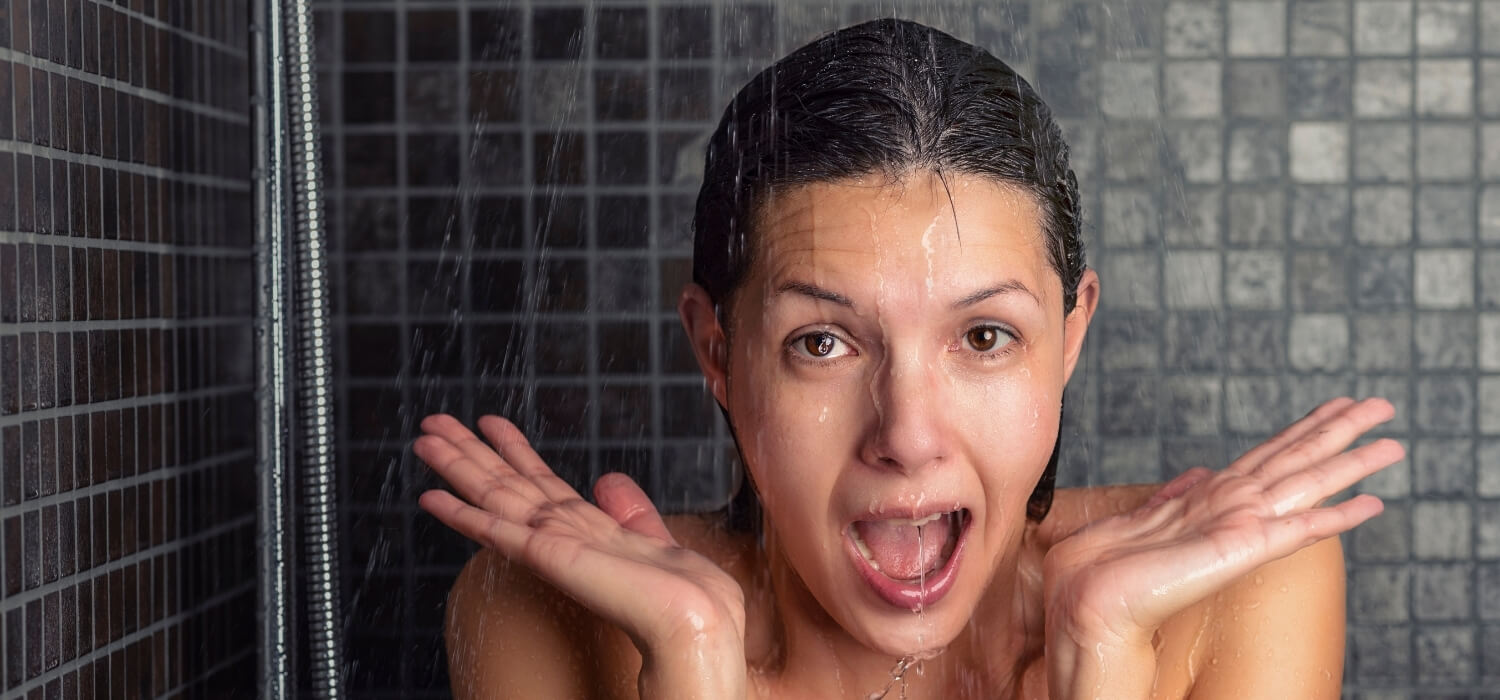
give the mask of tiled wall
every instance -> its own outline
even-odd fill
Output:
[[[253,696],[255,685],[255,547],[250,164],[247,4],[241,0],[0,0],[0,441],[1,695],[8,698],[207,696]]]
[[[1165,479],[1193,464],[1220,465],[1330,396],[1381,394],[1394,400],[1400,414],[1386,432],[1409,446],[1410,458],[1362,487],[1387,499],[1388,513],[1344,540],[1350,563],[1348,693],[1382,699],[1417,690],[1463,696],[1500,683],[1500,3],[1467,0],[899,2],[900,12],[983,44],[1030,76],[1066,124],[1086,200],[1090,262],[1104,279],[1104,303],[1069,394],[1063,481],[1074,484]],[[322,82],[339,291],[340,440],[353,686],[361,696],[442,695],[441,619],[444,592],[469,548],[414,509],[415,493],[429,481],[403,450],[426,411],[516,416],[564,473],[580,485],[607,468],[635,472],[667,508],[717,504],[727,485],[723,432],[684,346],[672,303],[689,270],[689,224],[706,135],[730,94],[754,71],[821,32],[891,11],[891,4],[828,2],[715,3],[428,0],[319,0]]]

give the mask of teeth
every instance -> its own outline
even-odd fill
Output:
[[[894,518],[889,520],[890,523],[896,525],[919,526],[925,525],[947,516],[951,513],[935,513],[920,519],[916,519]]]
[[[873,558],[873,554],[866,544],[859,535],[857,528],[850,528],[851,537],[855,544],[858,550],[875,571],[881,571],[878,564]]]

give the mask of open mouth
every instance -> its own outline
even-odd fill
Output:
[[[862,576],[880,597],[897,606],[916,611],[935,602],[951,588],[970,519],[966,508],[914,518],[899,518],[854,521],[847,529],[848,548]]]

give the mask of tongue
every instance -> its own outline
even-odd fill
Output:
[[[934,568],[949,537],[951,526],[951,518],[943,517],[920,527],[907,524],[892,524],[893,521],[859,521],[853,524],[860,537],[871,552],[871,559],[878,565],[881,572],[892,579],[915,579]]]

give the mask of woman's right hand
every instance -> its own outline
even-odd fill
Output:
[[[742,589],[731,576],[702,555],[678,545],[644,492],[627,475],[612,473],[601,477],[593,487],[598,507],[587,502],[548,467],[513,423],[493,415],[480,418],[479,427],[490,443],[486,445],[459,421],[448,415],[431,415],[420,424],[425,434],[414,443],[414,454],[444,478],[458,496],[443,490],[430,490],[420,496],[420,506],[451,528],[523,565],[629,635],[643,656],[640,697],[744,697],[745,670],[744,653],[745,608]]]

